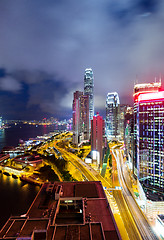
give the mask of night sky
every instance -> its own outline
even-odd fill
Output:
[[[83,90],[83,81],[85,68],[90,67],[93,69],[94,77],[95,108],[101,112],[105,109],[105,99],[108,92],[118,92],[122,104],[132,104],[132,98],[134,82],[138,79],[138,82],[154,81],[154,79],[164,75],[164,1],[156,0],[54,0],[0,0],[0,115],[5,119],[38,119],[53,116],[61,119],[71,117],[72,99],[74,90]]]

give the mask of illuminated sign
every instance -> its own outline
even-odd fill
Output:
[[[161,92],[148,93],[144,93],[139,95],[138,97],[138,101],[154,100],[159,99],[163,99],[164,97],[164,91],[159,91]]]

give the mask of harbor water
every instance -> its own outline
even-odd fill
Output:
[[[37,186],[23,182],[19,179],[14,179],[13,177],[4,175],[5,174],[0,173],[0,230],[9,217],[12,215],[16,216],[25,214],[33,201],[38,192],[41,187]],[[17,146],[20,139],[24,140],[28,140],[29,138],[33,138],[39,135],[40,136],[56,130],[54,125],[49,126],[37,125],[39,126],[31,125],[17,124],[19,125],[13,125],[9,128],[3,129],[0,130],[0,151],[5,146]]]

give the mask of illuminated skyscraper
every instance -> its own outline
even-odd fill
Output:
[[[81,140],[89,140],[89,96],[87,95],[81,95],[80,98],[80,128]]]
[[[85,140],[89,140],[89,96],[87,96],[83,95],[83,92],[77,91],[74,94],[73,104],[72,109],[73,107],[73,143],[77,145],[82,141]]]
[[[125,114],[124,123],[124,136],[125,152],[129,165],[129,168],[132,169],[133,165],[133,161],[134,145],[134,133],[133,135],[134,127],[134,120],[133,107],[127,107]]]
[[[164,91],[160,91],[161,83],[136,84],[134,88],[134,173],[138,178],[143,187],[149,188],[160,192],[164,192],[164,124],[163,126],[164,118]]]
[[[0,117],[0,128],[2,128],[2,117]]]
[[[102,166],[103,154],[103,147],[104,131],[104,124],[105,126],[103,118],[98,114],[95,116],[93,116],[93,120],[91,120],[91,149],[92,151],[96,151],[98,152],[99,160],[98,164],[101,166]]]
[[[107,94],[106,105],[106,134],[108,139],[112,139],[116,138],[119,134],[119,111],[120,103],[118,94],[116,92],[112,92]]]
[[[75,91],[77,92],[74,92],[74,96],[72,108],[73,110],[73,143],[77,145],[80,141],[79,139],[80,135],[80,97],[83,93],[79,91]]]
[[[88,95],[89,97],[89,123],[90,125],[90,121],[93,119],[94,113],[94,96],[93,92],[94,88],[94,81],[93,72],[91,68],[89,68],[85,70],[84,81],[84,95]]]
[[[119,139],[122,140],[123,140],[124,136],[124,129],[125,115],[126,111],[128,106],[124,104],[125,105],[120,105],[119,112],[119,124],[118,129],[119,127]]]

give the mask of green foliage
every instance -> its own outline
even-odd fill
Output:
[[[41,157],[47,161],[45,162],[47,162],[53,166],[53,165],[57,167],[60,172],[64,170],[66,167],[67,161],[66,161],[62,158],[56,158],[55,155],[51,155],[53,156],[45,156],[47,157],[43,156]]]
[[[112,167],[112,155],[110,153],[109,158],[109,166]]]
[[[86,142],[81,145],[85,146],[89,146],[90,145],[90,141],[88,142]]]
[[[135,196],[138,198],[139,197],[139,193],[138,192],[134,192]]]
[[[57,175],[55,173],[51,167],[52,166],[46,165],[44,165],[44,166],[40,168],[39,173],[40,171],[40,176],[39,174],[40,179],[45,180],[43,181],[47,180],[52,182],[57,181],[59,181],[59,179]]]
[[[29,167],[25,167],[25,169],[23,169],[27,172],[31,170],[30,169]]]
[[[52,171],[54,172],[53,170],[53,166],[57,168],[60,172],[64,181],[76,181],[69,172],[70,171],[65,170],[67,167],[67,161],[62,158],[63,157],[59,158],[56,158],[55,155],[51,156],[46,156],[46,157],[41,155],[42,158],[46,160],[45,161],[49,164],[51,165],[45,165],[44,167],[40,168],[40,172],[46,174],[45,171],[48,173],[46,176],[49,181],[58,181],[58,179],[56,180],[50,180],[48,174],[52,176],[53,176]],[[54,174],[57,176],[55,173]]]
[[[68,172],[70,171],[64,170],[61,172],[64,180],[67,181],[74,181],[77,179],[74,179],[70,173]]]
[[[83,152],[80,151],[77,155],[80,159],[81,158],[83,157]]]

